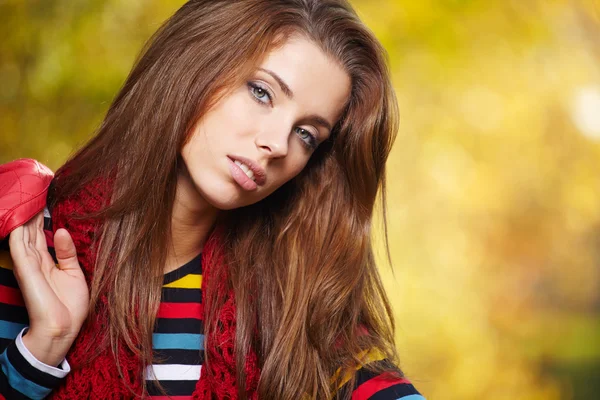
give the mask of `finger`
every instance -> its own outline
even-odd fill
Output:
[[[40,211],[42,212],[38,213],[36,222],[39,229],[43,230],[44,224],[44,211]]]
[[[42,258],[42,266],[45,270],[49,270],[55,268],[55,262],[49,252],[46,239],[45,234],[43,230],[43,225],[37,224],[36,229],[37,233],[36,234],[36,238],[35,247],[38,253]]]
[[[11,255],[15,258],[17,256],[24,255],[25,251],[24,242],[24,230],[23,226],[19,226],[10,233],[9,240],[9,247]]]
[[[40,211],[34,218],[33,224],[35,229],[36,229],[36,236],[41,231],[43,235],[44,219],[44,215],[43,211]]]
[[[23,243],[25,248],[27,248],[29,244],[29,229],[27,229],[27,226],[23,226]]]
[[[35,261],[35,256],[33,256],[31,246],[24,240],[28,230],[26,226],[21,226],[12,231],[9,240],[9,248],[12,260],[13,260],[13,271],[18,282],[20,281],[19,277],[25,274],[35,273],[36,270],[39,270],[39,263]]]
[[[29,234],[29,244],[31,247],[35,247],[36,242],[37,238],[37,221],[38,219],[36,215],[33,219],[27,222],[29,223],[25,224],[25,226]]]
[[[61,270],[69,270],[73,269],[78,270],[80,269],[79,263],[77,259],[77,252],[73,241],[67,230],[61,228],[56,231],[54,237],[54,243],[56,255],[59,264],[58,265]]]
[[[35,246],[38,251],[43,252],[47,251],[47,244],[44,231],[43,230],[43,214],[39,214],[36,218],[35,229],[36,233],[36,237]]]

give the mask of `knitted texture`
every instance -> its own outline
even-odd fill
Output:
[[[99,355],[90,362],[90,350],[96,350],[94,333],[107,331],[107,297],[101,295],[95,320],[85,324],[67,356],[68,360],[72,367],[72,371],[49,398],[70,400],[78,398],[101,399],[119,399],[134,398],[143,394],[143,375],[141,369],[142,362],[122,342],[119,346],[119,363],[123,376],[119,375],[116,360],[110,348],[103,349]],[[207,362],[203,365],[201,375],[193,395],[194,399],[213,400],[237,400],[236,369],[234,346],[236,323],[236,310],[233,290],[228,289],[227,282],[210,282],[211,267],[227,268],[215,252],[218,242],[217,234],[213,234],[204,246],[202,258],[203,276],[203,287],[210,286],[219,298],[226,298],[225,304],[218,310],[217,325],[221,328],[216,333],[206,332],[205,355]],[[52,211],[53,229],[65,228],[71,235],[77,249],[79,261],[89,286],[93,276],[96,257],[95,240],[100,233],[101,225],[99,221],[88,218],[80,219],[75,217],[97,212],[106,205],[110,195],[109,184],[97,181],[86,186],[74,196],[57,204]],[[248,399],[257,400],[257,387],[260,374],[256,353],[251,349],[245,363],[246,383],[246,391]],[[202,298],[205,308],[209,306],[210,298]],[[204,321],[203,310],[201,317]]]
[[[209,261],[213,266],[226,267],[217,251],[218,247],[218,234],[213,234],[204,246],[203,255],[203,287],[210,285],[210,293],[215,293],[217,297],[226,296],[224,304],[218,311],[218,321],[217,325],[219,329],[216,333],[206,332],[205,355],[207,362],[203,365],[201,378],[197,384],[193,399],[237,399],[236,370],[235,354],[234,350],[236,323],[236,310],[233,291],[227,288],[226,282],[221,280],[215,281],[211,279],[211,268],[207,268]],[[251,349],[245,361],[246,391],[248,399],[257,400],[257,388],[260,375],[256,353]],[[205,303],[202,312],[209,306]],[[203,314],[202,319],[206,320]]]

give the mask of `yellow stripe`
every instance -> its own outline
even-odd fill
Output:
[[[346,370],[343,374],[342,378],[338,381],[339,378],[342,373],[341,368],[337,370],[333,377],[331,379],[331,383],[335,383],[337,380],[338,384],[336,390],[338,390],[352,378],[356,371],[357,371],[367,364],[385,359],[385,355],[379,350],[375,348],[370,350],[365,350],[359,354],[359,358],[362,362],[352,370]]]
[[[202,275],[198,274],[189,274],[175,281],[168,284],[163,285],[163,287],[172,288],[179,288],[194,289],[201,288],[202,284]]]
[[[13,269],[13,262],[11,257],[9,251],[5,251],[3,250],[1,251],[0,252],[0,268],[11,270]]]

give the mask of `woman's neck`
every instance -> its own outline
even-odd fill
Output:
[[[207,202],[200,194],[197,190],[186,171],[179,173],[175,201],[174,203],[171,224],[171,245],[168,253],[164,271],[166,273],[174,270],[192,259],[200,253],[209,234],[216,220],[219,210]]]

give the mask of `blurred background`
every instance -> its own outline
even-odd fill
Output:
[[[401,110],[401,127],[389,165],[389,234],[393,264],[390,269],[381,250],[382,273],[395,309],[402,366],[413,383],[430,399],[594,399],[600,392],[600,111],[600,0],[353,0],[353,5],[387,48]],[[0,0],[0,164],[19,157],[33,157],[55,169],[94,132],[145,41],[183,0]]]

